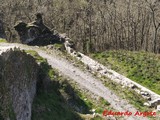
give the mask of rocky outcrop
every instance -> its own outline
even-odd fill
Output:
[[[0,105],[1,117],[2,115],[5,120],[31,120],[31,108],[34,96],[35,96],[36,91],[36,87],[38,71],[38,66],[33,57],[32,57],[24,52],[19,51],[21,50],[13,49],[15,50],[10,50],[6,52],[1,54],[0,59]]]

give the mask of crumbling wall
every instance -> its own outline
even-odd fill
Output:
[[[57,33],[56,35],[53,30],[51,30],[43,23],[42,14],[38,13],[37,15],[36,13],[36,17],[35,21],[34,21],[30,23],[26,23],[22,21],[18,21],[15,25],[14,27],[16,31],[17,31],[20,38],[21,43],[31,45],[45,46],[46,45],[58,43],[64,43],[64,39]]]
[[[4,53],[0,56],[0,105],[1,117],[2,115],[5,120],[31,120],[31,108],[34,96],[35,96],[36,91],[36,87],[38,72],[38,66],[33,57],[32,57],[24,52],[22,52],[18,50],[11,50]]]

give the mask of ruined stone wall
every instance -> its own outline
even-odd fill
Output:
[[[3,53],[0,57],[0,105],[1,117],[2,115],[5,120],[31,120],[31,108],[34,96],[35,96],[36,91],[36,87],[38,72],[38,66],[33,57],[32,57],[24,52],[22,52],[18,50],[10,50],[10,51]]]

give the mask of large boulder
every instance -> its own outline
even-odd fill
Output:
[[[31,120],[31,114],[32,104],[34,97],[36,93],[36,89],[37,79],[39,68],[34,58],[24,52],[22,52],[18,50],[12,50],[4,53],[0,57],[0,117],[1,119],[2,115],[5,120]]]

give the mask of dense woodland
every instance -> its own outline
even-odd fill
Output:
[[[137,51],[142,50],[156,53],[160,53],[160,0],[151,0],[0,0],[0,15],[3,20],[4,24],[6,30],[7,38],[10,42],[14,42],[17,40],[17,36],[13,26],[18,20],[22,20],[26,22],[30,22],[34,20],[34,15],[38,12],[43,13],[45,24],[51,28],[56,30],[61,33],[66,33],[75,43],[77,49],[85,53],[102,51],[110,49],[123,49],[133,51]]]

